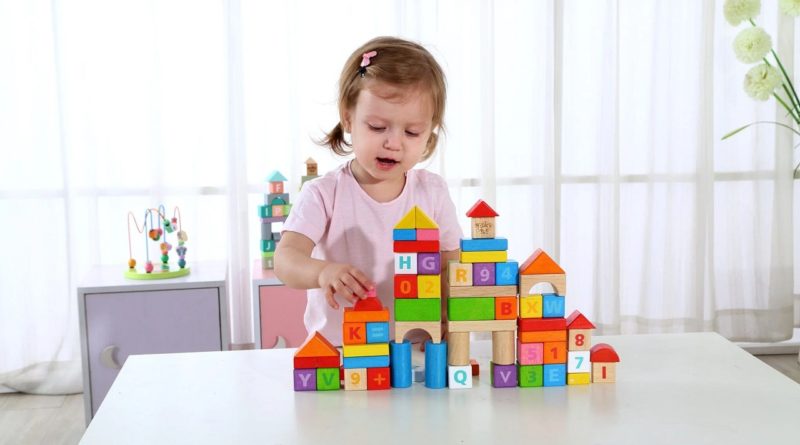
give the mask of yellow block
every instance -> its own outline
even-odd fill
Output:
[[[418,229],[438,229],[438,225],[421,209],[415,205],[414,210],[415,210],[416,228]]]
[[[448,265],[448,274],[450,286],[472,286],[473,282],[472,271],[473,273],[473,268],[472,264],[465,264],[454,261],[450,261]]]
[[[379,356],[389,355],[389,347],[388,343],[377,343],[373,344],[351,345],[343,345],[343,357],[349,357]]]
[[[543,299],[542,295],[538,294],[534,295],[520,296],[520,318],[542,318],[542,303]]]
[[[506,262],[508,257],[507,251],[485,251],[463,252],[462,250],[460,260],[463,263],[489,263]]]
[[[394,227],[394,229],[416,229],[416,206],[410,210]]]
[[[567,373],[567,385],[583,385],[591,383],[591,373]]]
[[[418,286],[417,290],[418,294],[418,298],[441,298],[441,280],[440,275],[417,275],[418,282]]]

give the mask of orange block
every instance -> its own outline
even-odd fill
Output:
[[[389,313],[388,309],[385,309],[377,311],[359,311],[352,308],[344,308],[344,322],[370,322],[389,321]]]
[[[551,259],[542,249],[537,249],[520,267],[519,275],[551,274],[565,274],[565,273],[556,262]]]
[[[362,322],[343,322],[343,344],[345,345],[366,344],[366,323]]]
[[[522,343],[533,343],[556,342],[567,341],[567,330],[558,330],[556,331],[527,331],[519,332],[519,338]],[[559,361],[554,363],[560,363]]]
[[[339,356],[339,351],[323,336],[319,332],[315,331],[313,335],[308,338],[296,351],[294,357],[322,357]]]
[[[544,364],[554,364],[567,363],[567,342],[545,342],[543,349],[543,358]]]
[[[500,320],[513,320],[517,318],[518,311],[517,310],[517,297],[495,297],[495,319]]]

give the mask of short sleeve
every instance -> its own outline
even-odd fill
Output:
[[[304,235],[313,241],[315,245],[319,243],[325,233],[328,220],[328,213],[326,210],[323,187],[324,181],[322,177],[320,179],[306,183],[302,189],[295,203],[292,205],[290,213],[282,228],[282,232],[289,231],[296,232]]]
[[[460,239],[464,236],[459,224],[455,205],[450,196],[449,189],[444,179],[436,175],[435,187],[436,191],[436,210],[437,214],[435,218],[438,222],[440,227],[440,249],[443,251],[451,251],[459,249],[460,245]]]

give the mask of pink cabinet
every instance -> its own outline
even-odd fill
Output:
[[[255,345],[257,349],[269,349],[277,346],[292,347],[299,347],[306,338],[307,334],[303,320],[307,299],[305,290],[290,289],[281,283],[275,276],[274,271],[262,269],[260,260],[253,263],[252,273],[253,279],[253,308],[255,335]]]

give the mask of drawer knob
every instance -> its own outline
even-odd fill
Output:
[[[110,345],[103,349],[100,355],[100,360],[102,364],[109,368],[114,369],[121,369],[121,364],[120,366],[115,357],[116,352],[118,351],[118,347],[114,345]]]

